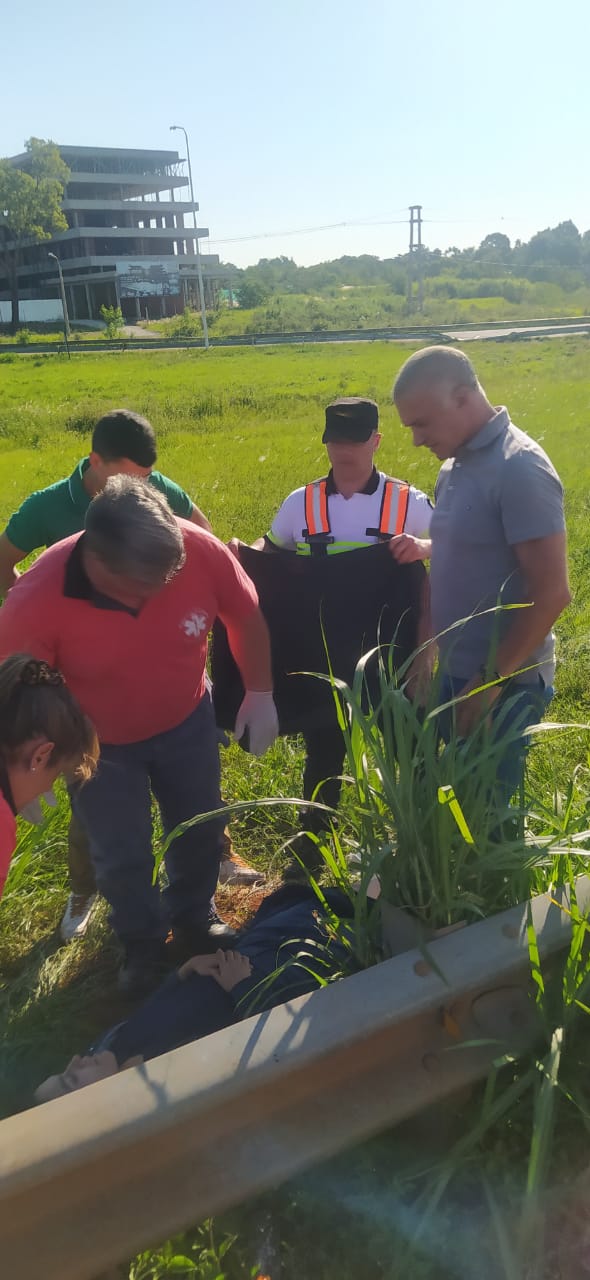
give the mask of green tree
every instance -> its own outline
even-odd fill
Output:
[[[521,254],[525,267],[530,268],[536,265],[575,268],[579,265],[582,254],[582,240],[578,229],[570,219],[552,228],[547,228],[535,234],[527,244],[522,247]]]
[[[61,158],[57,147],[53,142],[31,137],[25,145],[26,155],[22,168],[18,168],[5,159],[0,160],[0,266],[7,278],[11,296],[12,314],[11,328],[15,332],[20,323],[19,308],[18,271],[25,245],[51,239],[56,233],[67,229],[68,224],[61,207],[65,187],[69,179],[70,171]]]
[[[582,258],[582,264],[584,275],[586,281],[590,280],[590,230],[583,233],[581,246]]]
[[[249,309],[255,308],[265,302],[268,296],[268,291],[261,282],[251,279],[243,279],[236,290],[241,307]]]
[[[511,246],[509,237],[499,231],[487,235],[482,241],[477,252],[477,257],[487,266],[493,265],[505,267],[509,266],[511,261]]]

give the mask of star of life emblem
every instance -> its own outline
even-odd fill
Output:
[[[208,619],[206,613],[195,611],[190,614],[182,621],[180,625],[186,636],[190,638],[197,638],[204,633],[208,631]]]

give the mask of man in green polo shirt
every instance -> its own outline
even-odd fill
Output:
[[[212,528],[204,515],[180,486],[154,469],[157,456],[155,434],[149,422],[138,414],[122,409],[113,411],[100,419],[93,431],[90,454],[80,461],[70,476],[31,494],[11,517],[5,531],[0,537],[0,591],[4,596],[19,576],[15,566],[34,550],[51,545],[83,529],[87,510],[92,498],[103,489],[109,476],[123,474],[144,478],[164,495],[174,513],[208,530]]]
[[[16,565],[35,550],[50,546],[83,529],[88,506],[96,494],[101,492],[110,476],[122,474],[143,478],[161,492],[175,514],[209,531],[211,527],[205,516],[181,487],[154,468],[157,454],[155,433],[150,423],[138,414],[125,409],[117,409],[99,419],[93,431],[90,454],[80,461],[70,476],[30,495],[12,515],[5,530],[0,536],[0,594],[6,595],[19,576]],[[83,935],[96,899],[96,887],[85,832],[73,818],[69,830],[68,853],[70,892],[61,927],[64,942]],[[255,870],[227,858],[231,847],[228,839],[220,879],[225,882],[248,883],[259,878]]]

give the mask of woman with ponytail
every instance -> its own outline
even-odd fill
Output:
[[[44,661],[39,661],[26,654],[14,654],[0,664],[0,897],[16,842],[16,815],[39,796],[48,791],[62,772],[71,781],[84,782],[93,775],[98,760],[99,748],[95,730],[66,686],[63,675]]]

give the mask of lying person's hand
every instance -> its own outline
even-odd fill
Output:
[[[186,979],[189,975],[194,973],[203,976],[217,977],[219,968],[218,953],[193,956],[178,969],[178,976],[182,979]]]
[[[432,545],[430,539],[421,539],[408,534],[400,534],[392,537],[388,543],[390,551],[398,563],[405,564],[426,560],[430,558]]]
[[[211,975],[225,991],[229,992],[242,981],[250,976],[252,972],[252,966],[249,958],[238,952],[227,950],[218,950],[214,958],[218,961],[218,970]]]

